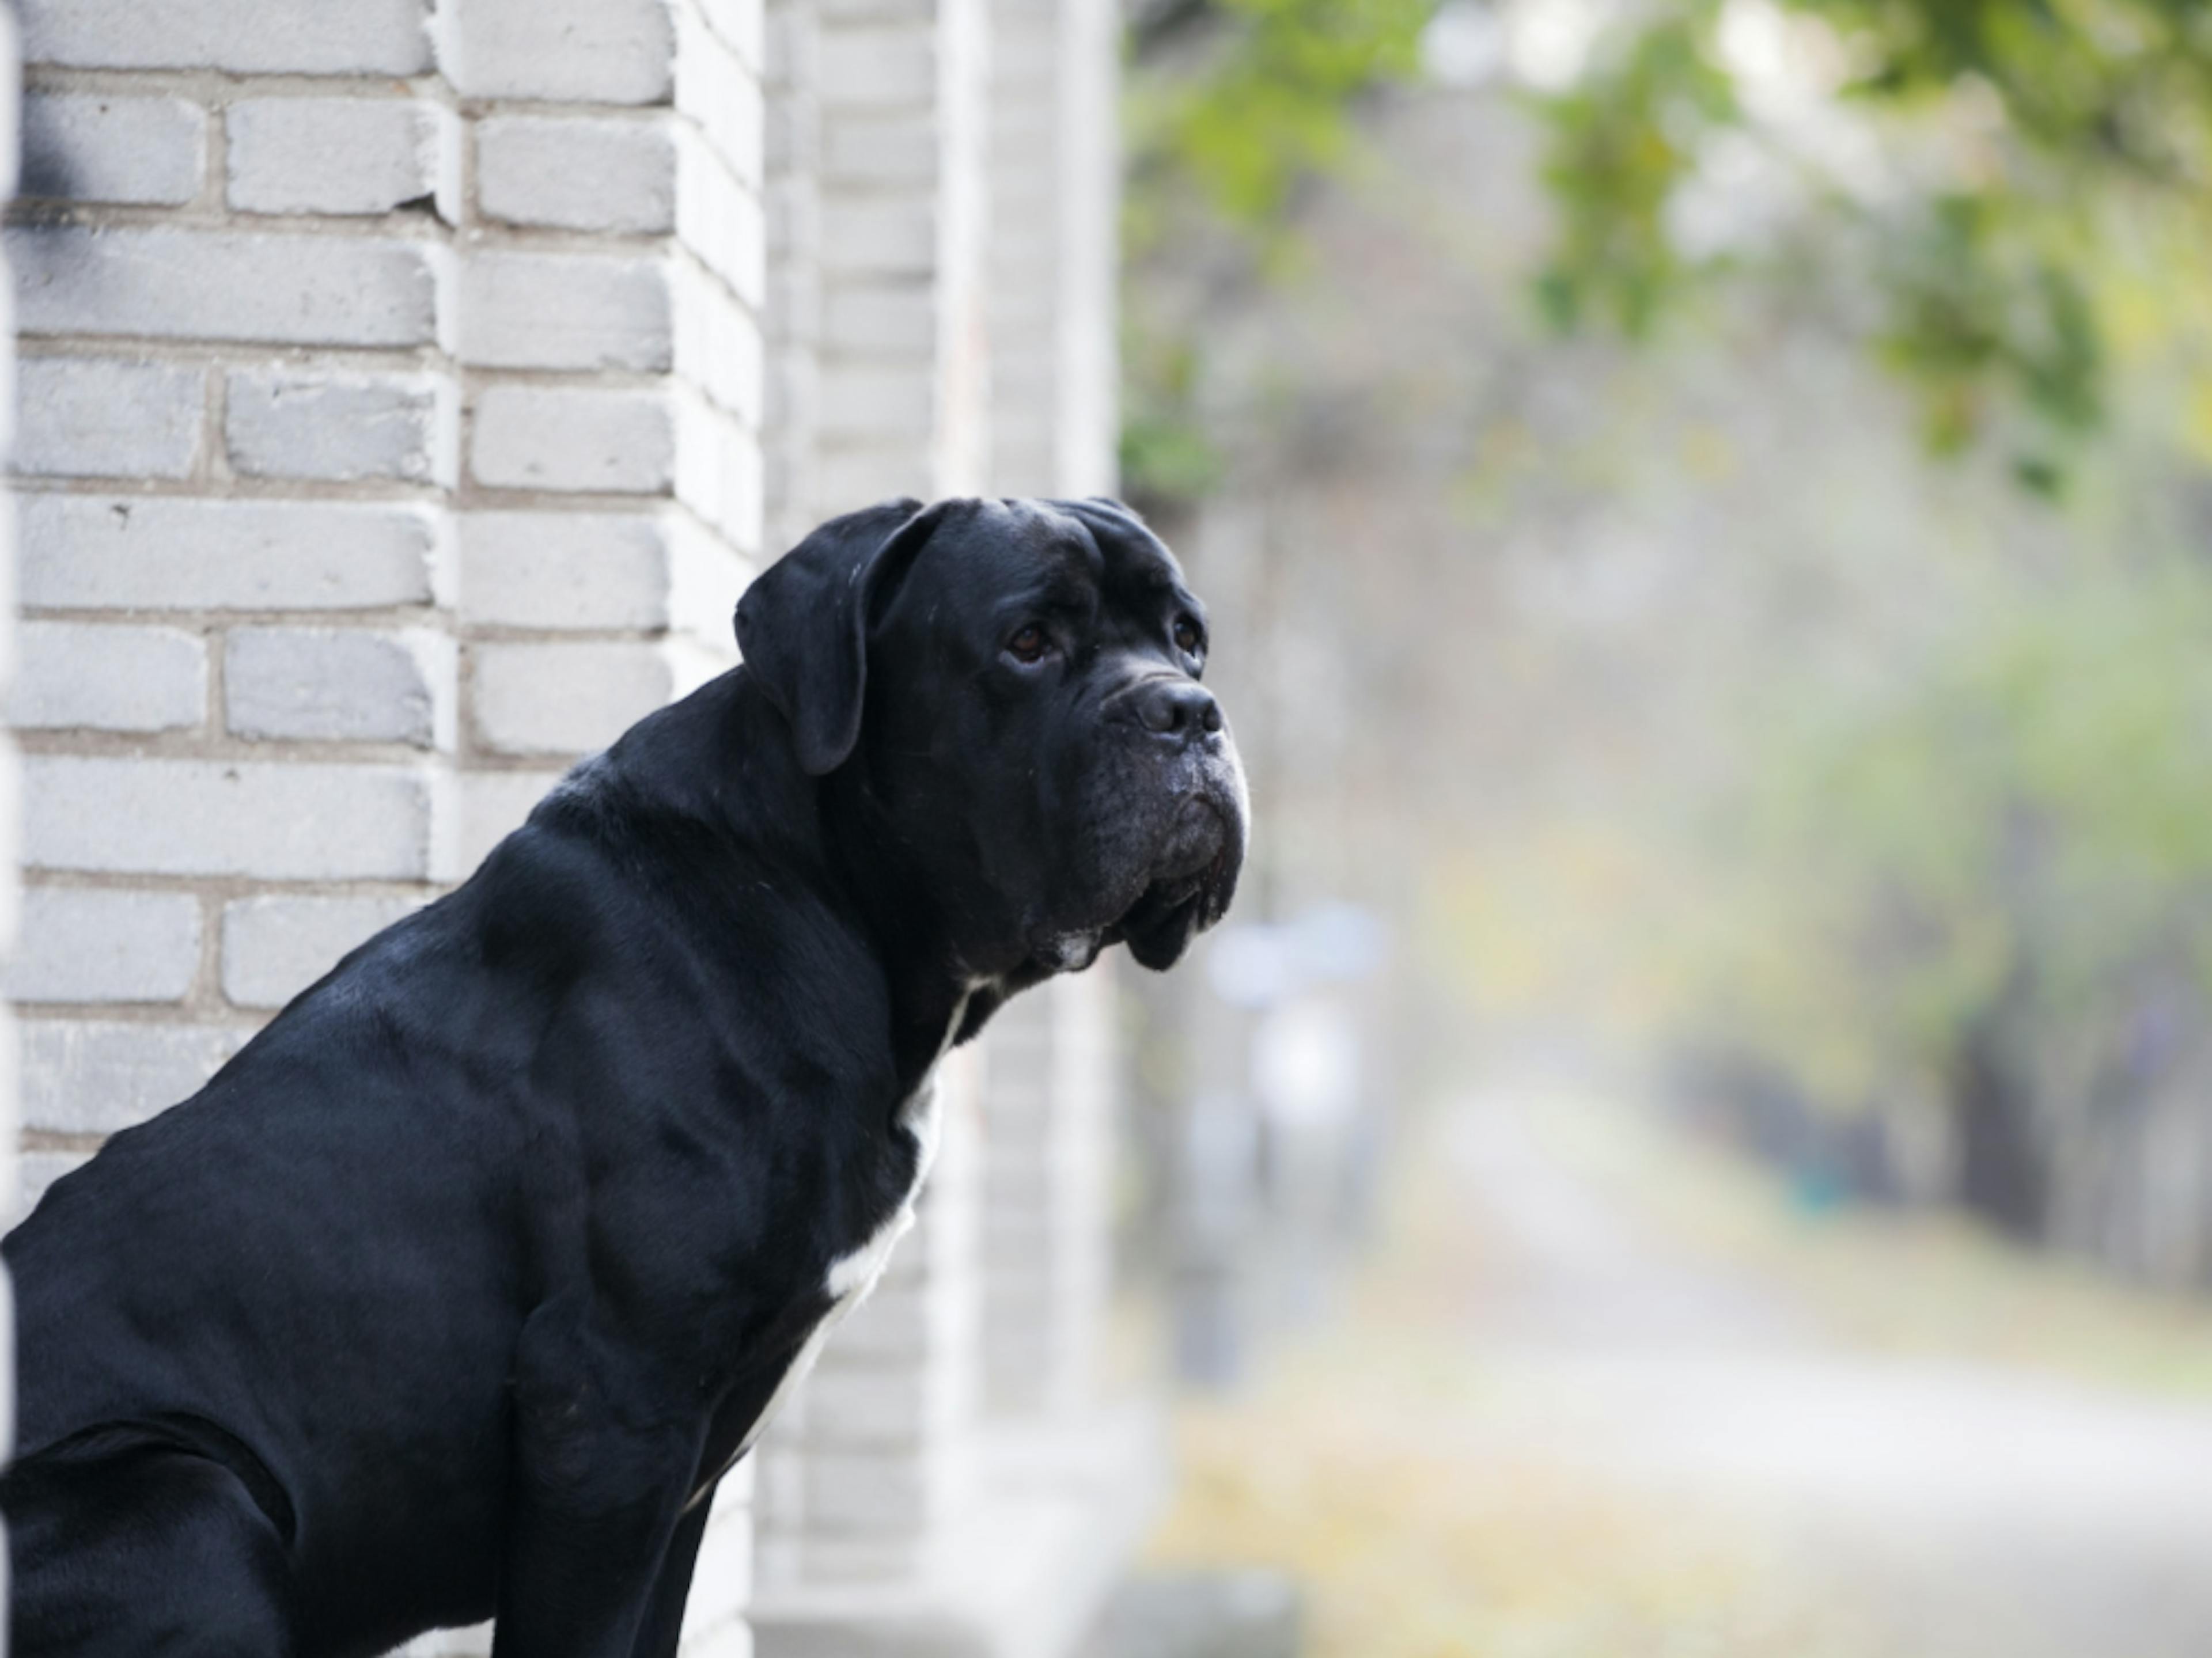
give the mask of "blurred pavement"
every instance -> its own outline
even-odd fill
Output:
[[[1457,1201],[1482,1218],[1490,1254],[1470,1333],[1496,1387],[1483,1412],[1516,1452],[1583,1470],[1757,1530],[1783,1564],[1850,1610],[1865,1646],[1890,1658],[2194,1658],[2212,1651],[2212,1411],[2004,1369],[1868,1355],[1823,1338],[1811,1313],[1640,1228],[1531,1132],[1525,1107],[1501,1095],[1455,1104],[1443,1127],[1443,1163]]]

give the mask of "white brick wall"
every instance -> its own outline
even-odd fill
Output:
[[[105,1134],[187,1095],[260,1021],[356,944],[460,876],[577,756],[735,659],[729,615],[761,552],[765,249],[759,0],[27,0],[32,206],[12,215],[3,238],[29,356],[20,393],[31,436],[16,458],[25,656],[8,702],[22,746],[30,938],[9,971],[9,995],[25,1006],[26,1133],[38,1184],[84,1157]],[[750,1525],[746,1485],[732,1481],[712,1533],[715,1581],[689,1649],[744,1654]],[[438,1653],[483,1652],[477,1631],[438,1637]]]
[[[431,604],[444,586],[450,529],[441,512],[417,504],[51,493],[25,495],[20,504],[19,600],[27,610],[362,610]]]
[[[672,366],[672,309],[667,264],[653,254],[623,255],[485,250],[467,260],[463,278],[461,359],[471,366],[532,369],[665,371]]]
[[[25,357],[17,366],[18,398],[31,416],[19,437],[13,464],[19,473],[57,477],[179,480],[191,475],[201,460],[203,415],[207,398],[206,373],[196,365],[72,355]]]
[[[209,121],[204,110],[177,97],[54,93],[31,95],[24,103],[22,142],[26,154],[23,196],[106,203],[177,205],[190,202],[202,189]]]
[[[206,68],[247,73],[405,76],[430,68],[429,14],[418,0],[354,0],[342,7],[274,5],[256,0],[24,0],[20,7],[25,64],[153,70]]]
[[[27,622],[17,629],[15,677],[8,709],[8,723],[19,729],[81,729],[97,732],[149,733],[199,727],[207,718],[208,653],[204,636],[181,629],[110,624]]]
[[[270,234],[228,230],[52,223],[11,227],[4,241],[17,281],[18,326],[25,335],[150,337],[373,348],[437,345],[450,260],[439,245],[419,239]]]
[[[486,216],[514,225],[626,234],[659,234],[673,230],[676,215],[678,125],[663,115],[613,117],[597,115],[520,115],[485,119],[476,125],[478,203]]]
[[[326,972],[344,954],[420,906],[420,895],[329,897],[271,893],[230,902],[222,907],[221,926],[222,989],[226,999],[240,1008],[277,1008]]]
[[[450,634],[423,627],[386,631],[356,628],[249,627],[230,630],[224,654],[224,724],[230,734],[251,740],[382,741],[450,751],[455,741],[455,643]]]
[[[412,202],[429,206],[449,222],[458,216],[460,147],[458,119],[450,109],[425,99],[350,97],[245,98],[229,105],[227,113],[227,198],[231,208],[252,214],[379,216]]]
[[[28,348],[19,594],[31,617],[10,718],[33,750],[25,845],[34,866],[76,882],[39,914],[82,943],[26,959],[18,993],[55,1006],[145,997],[184,1026],[230,1028],[283,999],[357,920],[420,899],[513,824],[562,764],[732,659],[730,608],[760,553],[764,260],[760,10],[754,0],[456,0],[434,18],[420,0],[374,0],[331,11],[268,0],[32,0],[22,14],[32,65],[33,195],[60,205],[15,215],[5,232]],[[204,969],[106,972],[96,917],[198,904]],[[98,1065],[82,1062],[64,1076],[96,1093]]]
[[[24,893],[20,921],[22,940],[8,974],[8,996],[18,1003],[158,1003],[179,1001],[190,993],[202,962],[202,902],[192,894],[41,885]]]
[[[231,370],[224,378],[223,446],[231,471],[243,477],[353,482],[377,480],[452,486],[457,451],[458,394],[451,375],[427,373],[374,373],[283,363]]]

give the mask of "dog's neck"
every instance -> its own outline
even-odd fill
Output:
[[[808,777],[798,763],[783,718],[740,668],[640,723],[599,764],[628,777],[648,774],[659,781],[643,807],[701,820],[729,842],[787,867],[814,867],[826,890],[837,893],[882,964],[891,1003],[890,1049],[902,1095],[916,1088],[946,1048],[973,1038],[1009,996],[1051,975],[1050,963],[978,962],[988,952],[963,939],[866,778],[865,759],[827,777]],[[628,758],[660,751],[651,765],[631,767]]]
[[[822,779],[823,834],[837,877],[871,936],[885,971],[892,1003],[894,1057],[902,1091],[915,1088],[947,1048],[973,1038],[1010,992],[1001,976],[978,970],[965,957],[955,931],[922,872],[915,867],[861,776]]]

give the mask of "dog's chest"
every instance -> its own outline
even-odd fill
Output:
[[[811,1371],[834,1328],[872,1291],[886,1268],[896,1244],[915,1224],[915,1202],[933,1163],[941,1135],[942,1107],[933,1071],[899,1108],[894,1122],[913,1138],[915,1151],[912,1177],[904,1198],[865,1241],[830,1263],[823,1285],[830,1306],[810,1333],[722,1472],[739,1460],[753,1447],[775,1416]],[[711,1488],[711,1481],[691,1498],[695,1503]]]
[[[902,1200],[865,1242],[830,1265],[823,1286],[833,1304],[823,1327],[827,1327],[867,1296],[882,1276],[896,1243],[915,1224],[915,1202],[933,1163],[941,1134],[942,1109],[934,1072],[931,1072],[902,1106],[895,1121],[914,1140],[915,1156],[913,1176]]]

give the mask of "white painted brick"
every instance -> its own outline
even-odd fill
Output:
[[[909,1284],[883,1284],[841,1324],[836,1338],[836,1351],[855,1360],[918,1360],[930,1351],[934,1311],[927,1295]]]
[[[173,1002],[188,993],[198,972],[202,913],[198,900],[190,894],[34,886],[24,891],[19,938],[7,975],[7,994],[16,1003]]]
[[[523,823],[531,811],[562,776],[560,771],[475,771],[463,774],[459,779],[459,845],[456,869],[461,872],[472,872],[502,839]]]
[[[104,228],[24,224],[5,230],[4,252],[17,274],[18,327],[26,333],[70,333],[351,346],[410,346],[438,343],[443,249],[428,242],[351,236],[261,234],[167,228]]]
[[[942,1377],[927,1367],[826,1365],[808,1380],[809,1406],[804,1430],[808,1445],[849,1448],[919,1447],[933,1430],[949,1425],[956,1402],[949,1388],[934,1384]]]
[[[19,1025],[21,1076],[21,1121],[27,1128],[50,1132],[106,1133],[137,1124],[192,1095],[242,1045],[251,1031],[240,1027],[94,1020],[26,1018]]]
[[[46,755],[23,757],[24,864],[33,868],[178,875],[252,876],[276,879],[436,879],[449,868],[452,823],[444,778],[423,766],[171,760]]]
[[[762,1581],[797,1583],[832,1592],[842,1589],[866,1594],[870,1586],[910,1582],[923,1575],[938,1552],[917,1527],[872,1536],[854,1536],[823,1528],[811,1530],[778,1544],[774,1552],[764,1543],[758,1560]],[[779,1637],[794,1625],[782,1622],[772,1604],[768,1614],[770,1647],[784,1650]],[[848,1625],[830,1623],[834,1634],[824,1650],[843,1654],[847,1649],[837,1638]]]
[[[394,1649],[388,1658],[490,1658],[493,1642],[493,1625],[489,1621],[475,1625],[428,1631]]]
[[[750,1625],[740,1618],[708,1625],[696,1633],[686,1632],[679,1649],[680,1658],[754,1658],[757,1649]]]
[[[458,439],[458,395],[449,376],[425,374],[383,374],[279,366],[228,373],[225,403],[225,440],[232,469],[244,476],[349,481],[372,479],[450,484],[453,480]]]
[[[766,114],[758,76],[688,9],[678,13],[679,44],[673,100],[678,112],[692,118],[724,161],[741,182],[757,190],[763,179]]]
[[[835,352],[884,359],[905,359],[927,367],[934,361],[935,311],[933,296],[927,286],[877,286],[842,288],[824,298],[822,343]]]
[[[21,416],[13,462],[21,473],[51,476],[177,478],[191,474],[198,457],[205,403],[205,376],[198,367],[84,357],[31,357],[17,364],[17,384]]]
[[[487,486],[560,491],[658,494],[672,487],[677,465],[674,402],[668,391],[533,385],[500,385],[486,389],[477,399],[470,467],[475,480]]]
[[[927,27],[890,23],[870,27],[834,27],[823,29],[818,46],[823,100],[834,107],[927,105],[936,96],[938,79],[937,55],[932,32]]]
[[[691,395],[678,401],[675,491],[678,498],[737,545],[751,550],[760,546],[764,491],[763,452],[757,437],[737,424],[729,416]]]
[[[765,345],[757,318],[731,301],[717,282],[689,261],[679,264],[672,276],[674,306],[674,370],[748,428],[758,428],[764,395]]]
[[[603,748],[636,720],[668,701],[677,689],[677,676],[665,652],[653,644],[622,642],[480,644],[471,647],[473,674],[471,714],[478,742],[492,752],[517,755],[582,754]]]
[[[12,1225],[16,1219],[31,1212],[55,1181],[88,1163],[92,1154],[87,1152],[33,1151],[22,1153],[19,1160],[19,1187],[13,1210],[6,1224]]]
[[[906,437],[926,445],[932,430],[936,411],[937,388],[932,374],[905,367],[876,368],[832,363],[823,367],[820,382],[821,418],[823,427],[862,438]]]
[[[903,1453],[811,1451],[806,1461],[806,1504],[809,1519],[823,1529],[868,1535],[912,1533],[925,1526],[936,1510],[935,1492],[927,1464]]]
[[[700,10],[714,32],[734,51],[744,65],[757,76],[766,74],[765,8],[761,0],[700,0]]]
[[[938,256],[936,215],[928,203],[895,196],[824,202],[822,216],[822,257],[826,272],[924,276],[934,269]]]
[[[830,22],[899,21],[926,21],[938,15],[943,0],[817,0],[817,8],[822,19]]]
[[[458,217],[459,125],[452,111],[425,100],[389,96],[260,98],[230,105],[227,116],[228,200],[234,209],[255,213],[374,215],[428,197],[448,222]]]
[[[167,628],[25,621],[16,629],[16,666],[9,695],[8,724],[20,729],[87,729],[112,732],[147,732],[198,727],[206,715],[207,650],[200,635]]]
[[[678,144],[675,223],[677,236],[749,307],[757,313],[766,295],[767,231],[763,200],[757,191],[741,183],[696,134],[685,130]]]
[[[137,0],[23,0],[21,10],[25,63],[117,68],[175,69],[209,68],[234,71],[412,75],[430,68],[429,10],[420,0],[349,0],[343,5],[269,5],[265,0],[163,0],[156,6]]]
[[[462,619],[471,624],[546,629],[671,629],[726,644],[735,601],[752,574],[750,567],[682,513],[471,513],[459,519]]]
[[[931,458],[910,442],[827,445],[813,464],[812,489],[827,511],[848,510],[847,503],[866,503],[905,495],[926,498],[937,492]]]
[[[927,186],[936,177],[940,163],[940,138],[937,121],[927,111],[886,115],[843,114],[824,127],[823,172],[826,179],[868,185],[914,185]]]
[[[478,366],[551,369],[665,371],[672,361],[671,300],[665,261],[652,258],[561,253],[477,252],[465,259],[461,281],[460,355]]]
[[[207,116],[202,107],[179,98],[104,94],[32,93],[23,105],[24,196],[84,201],[173,205],[189,202],[199,193],[205,170]]]
[[[196,500],[30,494],[19,500],[19,601],[28,608],[334,610],[430,603],[441,588],[447,525],[442,511],[415,504]]]
[[[752,1577],[752,1528],[750,1514],[739,1492],[718,1488],[694,1570],[690,1594],[684,1612],[684,1640],[688,1643],[702,1638],[718,1625],[739,1618],[750,1597]]]
[[[465,623],[533,629],[650,628],[665,625],[673,515],[660,513],[551,513],[508,512],[467,513],[459,519],[460,610]]]
[[[456,0],[452,10],[447,73],[456,87],[466,95],[644,105],[665,100],[669,94],[675,41],[667,0]]]
[[[404,896],[330,897],[268,893],[230,902],[223,908],[221,940],[222,994],[235,1005],[255,1008],[279,1007],[331,969],[344,954],[421,907],[422,900]]]
[[[257,739],[381,740],[450,750],[455,735],[456,654],[451,635],[422,628],[389,632],[361,629],[264,628],[234,629],[225,641],[225,722],[234,735]]]
[[[486,215],[511,223],[630,234],[664,234],[676,225],[677,161],[675,124],[664,118],[520,115],[488,117],[477,123],[477,187],[479,207]]]

